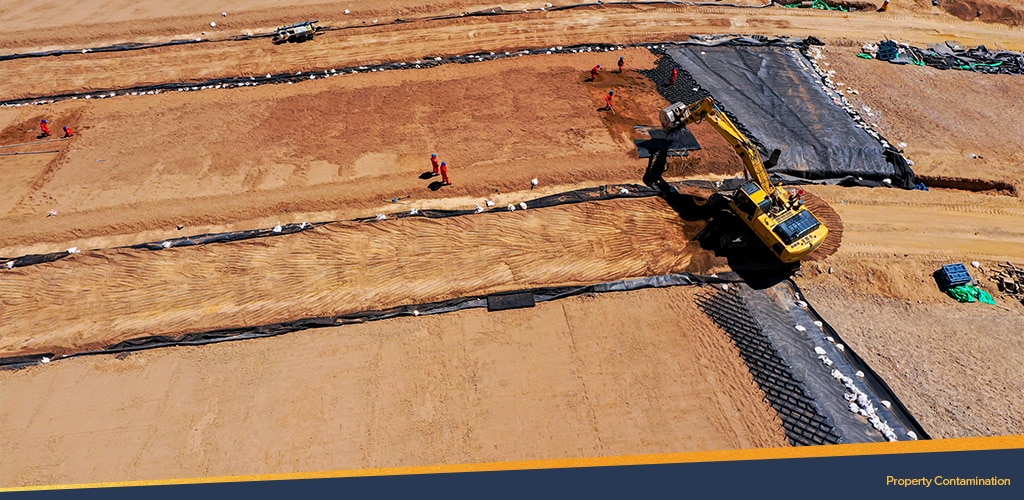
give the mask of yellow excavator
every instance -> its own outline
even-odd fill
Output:
[[[796,263],[820,246],[828,234],[828,229],[804,206],[803,201],[780,186],[772,185],[767,171],[778,159],[780,151],[774,150],[766,165],[755,146],[718,107],[716,101],[709,96],[693,104],[677,103],[662,110],[659,118],[667,136],[688,125],[707,121],[733,146],[744,164],[747,181],[728,198],[728,206],[783,263]],[[668,150],[660,152],[663,156]]]

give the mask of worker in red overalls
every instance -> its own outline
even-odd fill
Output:
[[[41,135],[41,137],[49,137],[50,135],[50,131],[48,126],[48,122],[46,119],[42,119],[40,123]]]
[[[671,75],[671,77],[669,85],[675,85],[678,75],[678,67],[673,67]]]
[[[605,96],[606,106],[602,109],[610,111],[614,111],[613,106],[613,102],[614,90],[610,90],[606,97]]]
[[[598,64],[592,68],[590,72],[591,77],[589,81],[596,81],[596,79],[598,75],[602,65]]]
[[[437,155],[435,154],[431,154],[432,173],[433,177],[439,175],[440,171],[440,166],[437,159]]]
[[[74,136],[74,132],[72,128],[68,126],[63,126],[63,130],[65,134],[62,138],[69,138]]]
[[[622,73],[624,65],[624,56],[620,56],[617,63],[618,69],[618,73]]]
[[[439,167],[443,185],[450,185],[450,183],[447,172],[447,166],[446,162],[441,162],[440,167]]]

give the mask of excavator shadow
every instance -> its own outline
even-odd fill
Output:
[[[725,258],[731,270],[741,277],[748,285],[755,289],[769,288],[791,277],[799,267],[799,263],[788,264],[781,261],[765,247],[749,228],[730,211],[723,209],[713,215],[695,239],[703,249],[713,252],[716,256]]]
[[[703,250],[713,253],[715,257],[724,258],[730,269],[738,275],[750,286],[755,289],[769,288],[791,277],[799,267],[799,263],[787,264],[782,262],[766,248],[747,226],[728,209],[728,198],[723,193],[715,193],[708,197],[705,193],[697,194],[682,192],[670,186],[670,191],[662,193],[662,197],[684,222],[705,222],[693,238]]]
[[[728,195],[705,188],[670,184],[663,179],[668,153],[668,141],[650,143],[650,149],[657,152],[650,157],[643,179],[644,184],[656,189],[683,221],[692,222],[703,221],[707,222],[693,238],[704,250],[713,252],[716,257],[724,257],[729,267],[755,289],[768,288],[791,277],[800,264],[787,264],[780,261],[730,209]],[[777,151],[773,154],[772,163],[778,156]]]

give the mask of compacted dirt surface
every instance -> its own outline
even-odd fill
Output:
[[[489,313],[482,309],[316,330],[280,337],[191,348],[154,349],[121,357],[97,356],[4,374],[4,398],[16,404],[5,404],[2,465],[5,485],[66,483],[405,466],[786,446],[781,424],[744,366],[734,345],[709,319],[691,306],[696,288],[677,288],[565,299],[524,310]]]
[[[654,126],[666,101],[638,70],[653,68],[658,59],[642,46],[609,52],[534,55],[426,68],[338,75],[285,84],[64,101],[0,109],[0,263],[22,255],[81,250],[61,261],[0,270],[0,356],[81,352],[133,338],[255,325],[537,286],[571,285],[676,272],[727,271],[726,261],[692,241],[702,223],[684,220],[660,198],[627,199],[446,218],[345,222],[382,213],[503,206],[582,187],[640,182],[648,161],[636,157],[637,126]],[[71,9],[57,2],[0,3],[0,55],[71,49],[75,54],[0,60],[0,101],[164,83],[329,70],[437,57],[590,43],[635,44],[722,33],[815,37],[825,42],[820,61],[866,120],[903,150],[930,191],[804,186],[842,220],[840,246],[803,263],[794,277],[811,303],[890,386],[933,438],[1023,434],[1023,305],[999,293],[988,278],[1004,261],[1024,265],[1024,173],[1021,136],[1024,77],[896,65],[856,57],[862,45],[894,36],[917,47],[954,40],[963,45],[1023,51],[1024,37],[1011,2],[958,2],[989,5],[979,17],[923,0],[900,2],[885,13],[789,9],[745,0],[723,5],[594,5],[558,11],[536,1],[494,6],[473,0],[304,3],[251,0],[230,3],[84,0]],[[65,359],[0,374],[0,487],[787,446],[783,428],[728,339],[694,304],[695,288],[675,288],[572,298],[511,312],[468,311],[298,332],[275,338]],[[729,145],[705,123],[690,128],[704,149],[670,165],[671,180],[733,178],[743,169]],[[340,220],[299,234],[156,251],[115,248],[188,235]],[[999,304],[958,304],[937,289],[932,271],[963,261]],[[309,19],[332,28],[309,43],[273,45],[269,38],[228,39]],[[98,46],[200,38],[207,42],[121,52],[80,51]],[[426,174],[431,152],[448,162],[452,186]],[[613,88],[615,112],[598,111]],[[64,124],[76,129],[76,137],[56,141]],[[606,67],[595,82],[585,81],[595,63]],[[55,135],[36,138],[45,117]],[[620,55],[627,61],[624,73],[609,72]],[[459,16],[485,10],[497,15]]]

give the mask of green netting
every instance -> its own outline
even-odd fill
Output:
[[[994,305],[996,303],[993,296],[984,290],[979,290],[979,295],[978,300],[983,303]]]
[[[982,67],[997,67],[1003,64],[1003,61],[999,61],[994,63],[971,63],[963,65],[957,67],[957,69],[966,70],[971,70],[975,68]]]
[[[811,8],[815,9],[828,10],[847,12],[846,8],[842,6],[836,6],[834,7],[826,2],[825,0],[813,0],[812,3]],[[800,8],[803,2],[798,2],[791,4],[784,4],[784,7],[789,8]]]
[[[967,284],[951,288],[947,292],[950,296],[961,302],[980,302],[994,305],[996,302],[991,294],[971,284]]]

